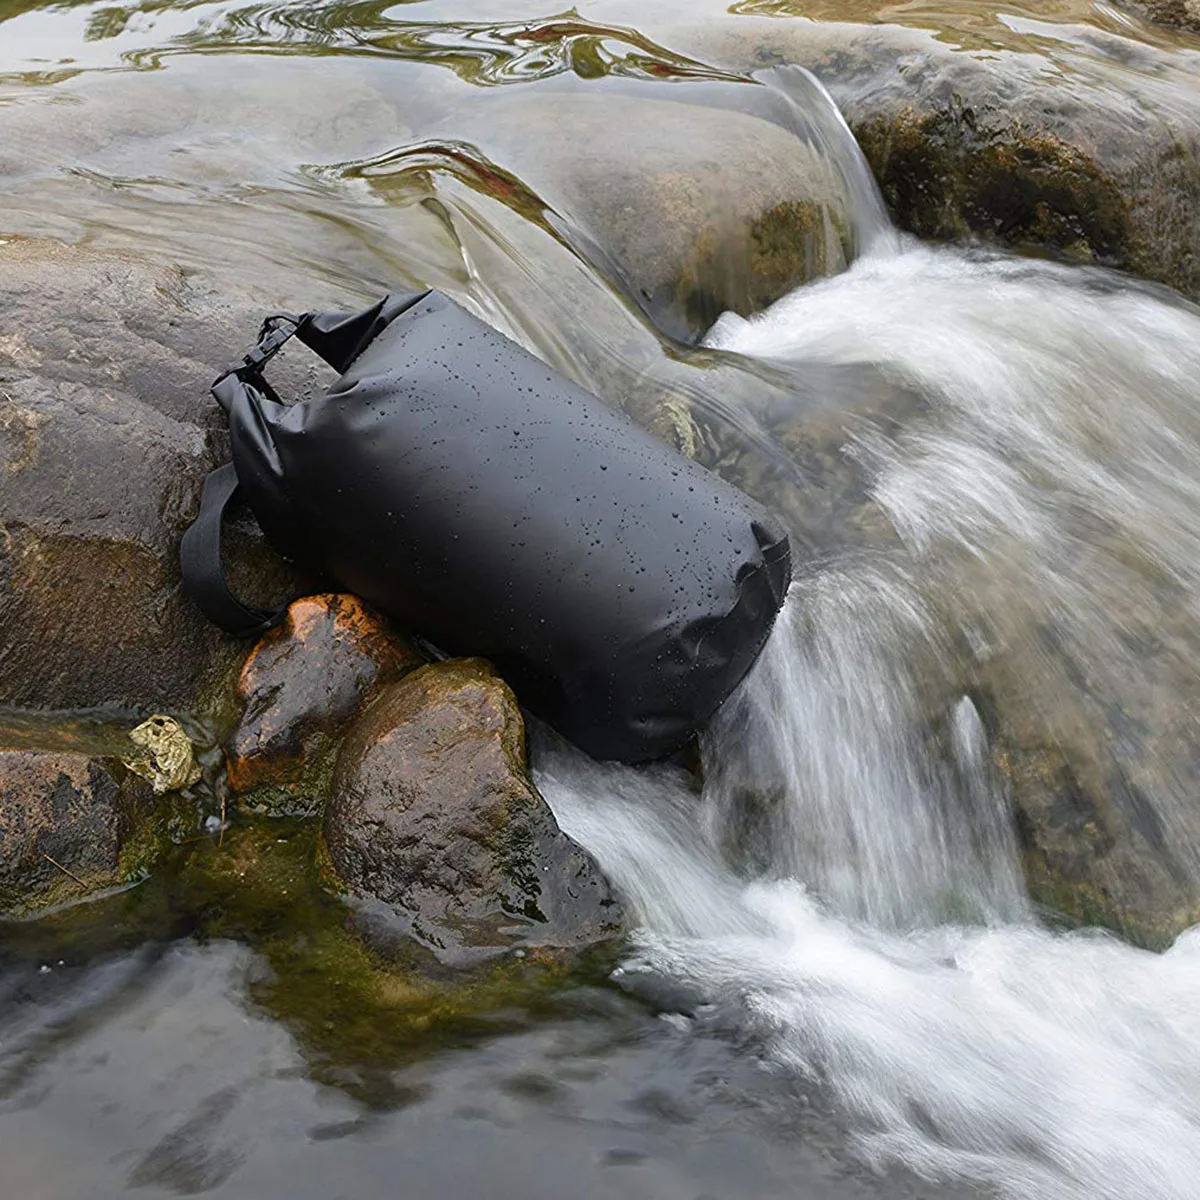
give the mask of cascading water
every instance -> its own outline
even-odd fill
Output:
[[[904,1163],[930,1178],[965,1181],[1012,1200],[1195,1197],[1200,1185],[1200,943],[1194,930],[1158,956],[1094,932],[1055,933],[1040,925],[1024,893],[1009,788],[996,772],[993,739],[1011,725],[1038,727],[1084,775],[1098,760],[1137,797],[1132,809],[1181,877],[1194,878],[1200,855],[1192,753],[1200,655],[1200,310],[1166,294],[1104,273],[881,239],[845,274],[805,287],[750,321],[727,314],[709,334],[709,346],[801,375],[814,364],[871,364],[926,404],[907,428],[861,427],[845,443],[898,539],[875,550],[836,552],[801,568],[775,632],[754,672],[706,733],[704,794],[697,799],[681,775],[598,766],[557,749],[542,757],[539,782],[565,828],[595,852],[641,920],[637,951],[620,974],[632,989],[677,986],[697,1028],[729,1025],[760,1038],[769,1064],[820,1081],[855,1120],[867,1156]],[[974,689],[983,689],[999,715],[984,721]]]
[[[705,738],[707,829],[717,845],[739,852],[770,875],[803,880],[842,913],[891,928],[953,915],[1000,919],[1022,915],[1024,907],[1007,807],[990,783],[980,750],[984,735],[971,700],[963,696],[949,716],[949,759],[935,761],[921,738],[927,720],[905,659],[922,643],[927,653],[938,653],[931,618],[906,580],[868,569],[849,571],[829,567],[795,584],[772,643],[753,679],[723,710]]]

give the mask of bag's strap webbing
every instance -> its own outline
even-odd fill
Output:
[[[199,514],[183,536],[180,549],[180,559],[185,590],[205,615],[226,632],[240,636],[260,633],[276,624],[286,610],[286,605],[268,609],[248,605],[237,599],[229,588],[221,564],[221,531],[223,519],[238,490],[238,478],[232,462],[208,473],[204,483]]]
[[[273,402],[279,400],[263,376],[264,367],[294,335],[337,370],[343,373],[367,344],[400,313],[407,311],[430,293],[392,293],[360,314],[307,313],[297,316],[281,312],[265,319],[256,345],[213,384],[213,395],[227,414],[234,400],[249,386]],[[286,610],[286,605],[266,610],[242,603],[230,590],[221,564],[221,527],[226,510],[236,497],[239,481],[232,462],[211,472],[205,479],[199,514],[182,538],[180,557],[184,590],[208,618],[231,635],[256,635],[277,624]]]
[[[278,623],[287,605],[266,609],[245,604],[234,595],[227,582],[222,565],[221,550],[222,526],[227,510],[237,496],[239,483],[233,462],[212,470],[205,478],[198,516],[182,537],[180,559],[184,590],[206,617],[225,631],[236,636],[247,636],[260,633]],[[241,386],[249,381],[268,394],[272,394],[262,375],[263,368],[298,330],[306,318],[277,313],[264,321],[256,344],[235,367],[224,373],[213,385],[213,393],[225,409],[227,385]]]

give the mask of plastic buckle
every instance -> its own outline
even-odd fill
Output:
[[[265,319],[261,330],[258,343],[243,358],[243,369],[256,373],[260,373],[262,368],[298,330],[301,319],[287,314],[279,314]]]

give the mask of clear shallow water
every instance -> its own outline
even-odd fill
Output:
[[[420,279],[447,288],[578,378],[616,399],[638,382],[675,389],[701,420],[769,466],[721,465],[789,514],[807,563],[761,666],[705,738],[706,794],[668,772],[612,770],[548,749],[539,779],[565,827],[598,854],[640,918],[634,948],[610,985],[569,987],[550,1010],[498,1012],[468,1037],[434,1037],[399,1061],[328,1063],[328,1044],[262,998],[266,961],[255,939],[183,938],[175,920],[152,925],[143,950],[33,949],[15,934],[0,988],[0,1170],[14,1194],[61,1198],[119,1195],[417,1195],[735,1197],[1194,1197],[1200,1174],[1200,953],[1192,933],[1158,956],[1096,934],[1049,932],[1024,894],[1009,794],[991,767],[998,723],[1019,741],[1033,728],[1079,765],[1116,762],[1188,873],[1200,859],[1193,809],[1196,737],[1200,316],[1180,301],[1098,273],[906,244],[889,229],[851,141],[820,91],[800,74],[775,79],[770,111],[839,186],[862,257],[845,273],[802,289],[755,322],[723,317],[700,352],[671,355],[589,252],[569,197],[535,155],[521,184],[560,221],[535,222],[426,151],[481,118],[498,95],[578,96],[586,86],[704,88],[723,105],[741,84],[632,30],[696,14],[591,5],[592,25],[504,4],[461,14],[446,6],[83,5],[0,9],[0,235],[46,235],[165,258],[213,293],[254,278],[269,309],[319,292],[329,304]],[[1187,75],[1191,45],[1083,5],[1044,21],[962,5],[940,25],[1010,49],[1051,41],[1169,101]],[[1148,42],[1178,41],[1181,57],[1143,72],[1135,55],[1105,67],[1114,29]],[[785,495],[797,460],[802,492],[837,494],[870,518],[819,522]],[[366,1096],[351,1077],[365,1065],[389,1082]]]
[[[196,1195],[371,1200],[404,1193],[423,1196],[583,1197],[804,1197],[819,1200],[878,1196],[880,1180],[848,1155],[838,1123],[791,1080],[775,1076],[751,1049],[664,1020],[612,993],[575,992],[557,1019],[532,1023],[524,1030],[425,1053],[415,1065],[396,1071],[389,1104],[370,1106],[311,1078],[310,1066],[285,1028],[246,1001],[247,981],[263,971],[251,953],[232,941],[118,957],[84,970],[66,968],[6,974],[0,1006],[0,1138],[6,1194],[44,1198]],[[952,1196],[892,1173],[886,1194],[893,1197]]]

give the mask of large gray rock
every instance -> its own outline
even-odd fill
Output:
[[[621,911],[592,858],[559,829],[551,811],[528,778],[521,713],[509,688],[481,660],[458,660],[424,666],[386,689],[351,729],[341,750],[324,825],[330,861],[353,895],[390,906],[398,925],[448,965],[468,965],[509,950],[572,951],[613,938],[621,931]]]
[[[1116,266],[1194,294],[1200,290],[1200,88],[1195,87],[1200,56],[1184,42],[1178,50],[1084,26],[1061,26],[1025,20],[955,23],[951,14],[940,29],[739,16],[685,26],[664,24],[658,35],[666,44],[732,70],[749,71],[785,63],[808,67],[827,85],[861,144],[897,223],[921,237],[959,238],[970,233],[1022,248],[1056,250],[1079,260]]]
[[[0,625],[6,633],[0,656],[0,703],[60,708],[109,704],[181,709],[195,705],[207,685],[234,666],[239,647],[204,621],[180,591],[178,540],[196,511],[204,475],[227,453],[208,385],[217,370],[255,334],[261,313],[249,303],[216,305],[172,268],[120,255],[90,252],[46,241],[10,239],[0,246],[0,565]],[[240,586],[261,598],[289,590],[295,584],[250,524],[231,531],[229,565]]]

